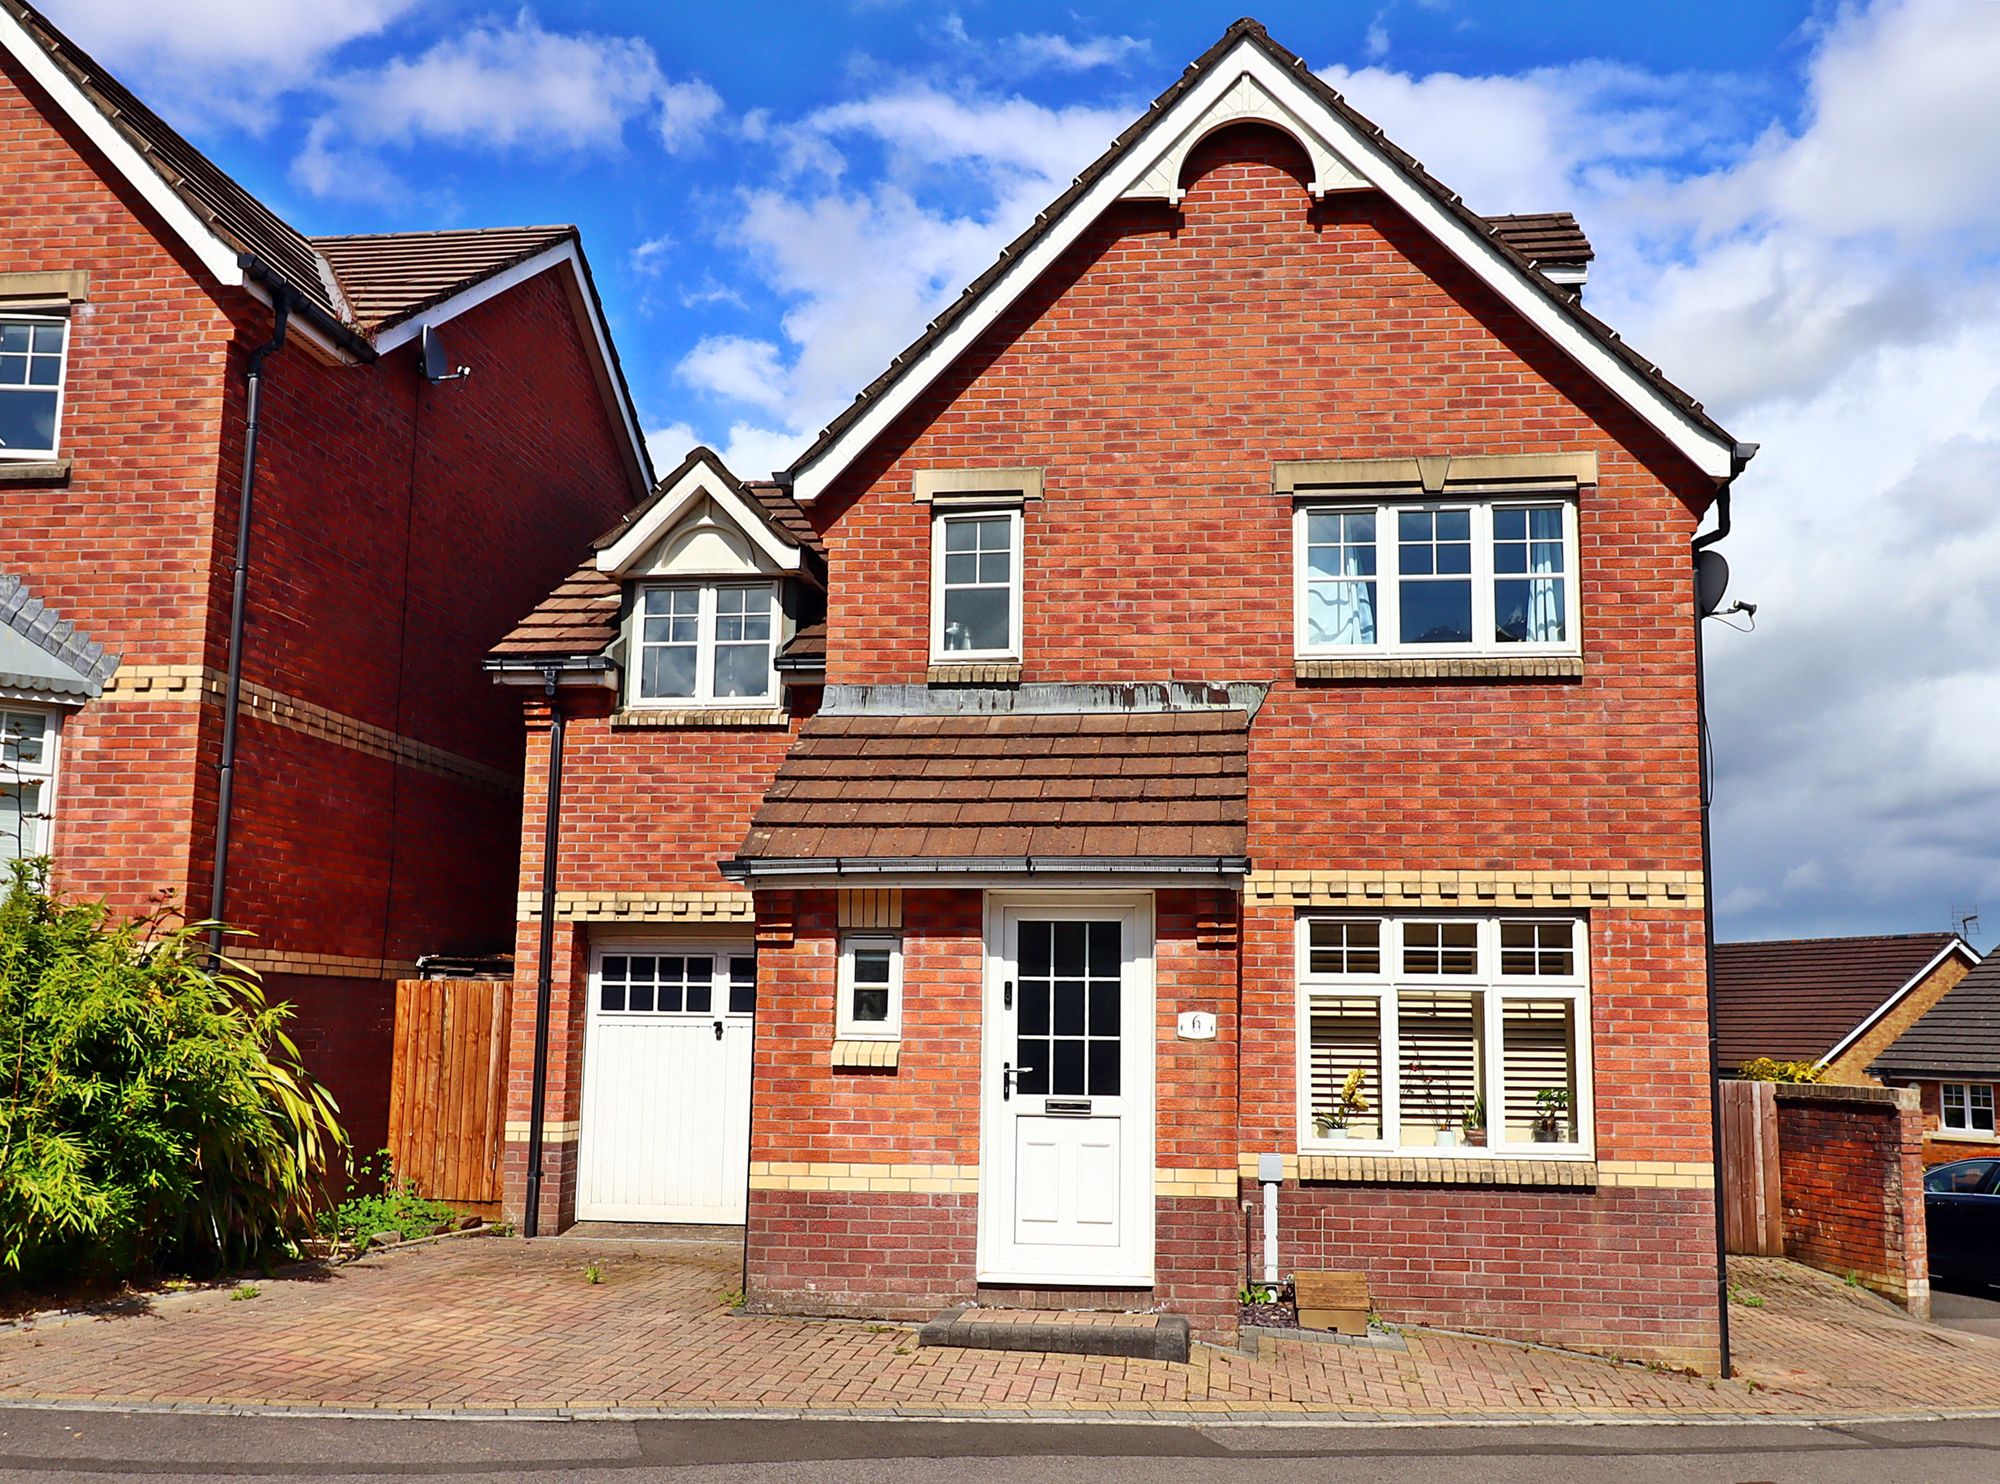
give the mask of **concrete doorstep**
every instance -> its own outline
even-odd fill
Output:
[[[918,1331],[917,1346],[1120,1357],[1186,1363],[1190,1354],[1191,1336],[1188,1321],[1181,1316],[1012,1310],[964,1306],[941,1312]]]

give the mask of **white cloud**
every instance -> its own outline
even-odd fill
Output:
[[[694,146],[705,136],[722,111],[723,104],[720,95],[706,82],[697,79],[686,82],[670,84],[663,89],[661,100],[660,131],[663,144],[669,153],[679,153]]]
[[[1083,71],[1103,67],[1117,67],[1145,56],[1151,50],[1149,41],[1127,35],[1090,36],[1078,39],[1052,33],[1016,34],[1008,39],[1006,48],[1017,65],[1029,68],[1044,67],[1062,71]]]
[[[352,41],[378,34],[415,8],[417,0],[315,0],[309,20],[293,6],[261,0],[51,0],[47,7],[53,20],[134,87],[153,105],[199,126],[211,118],[258,130],[272,122],[274,98],[313,79],[330,56]]]

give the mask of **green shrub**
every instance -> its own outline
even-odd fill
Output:
[[[321,1234],[364,1248],[374,1235],[392,1231],[407,1239],[431,1235],[441,1226],[455,1225],[460,1212],[450,1204],[420,1196],[410,1184],[397,1182],[388,1151],[380,1151],[374,1162],[364,1161],[358,1173],[361,1185],[380,1185],[379,1193],[353,1194],[322,1214],[318,1223]]]
[[[1793,1084],[1807,1084],[1818,1083],[1824,1075],[1824,1069],[1813,1062],[1780,1060],[1767,1057],[1758,1057],[1742,1063],[1738,1071],[1738,1077],[1743,1080]]]
[[[309,1227],[310,1213],[346,1143],[331,1096],[307,1075],[284,1028],[290,1007],[269,1005],[253,973],[224,960],[220,970],[209,967],[205,924],[187,924],[169,908],[119,925],[103,904],[69,902],[49,894],[45,863],[16,863],[0,903],[0,1272],[42,1282],[171,1269],[207,1273],[262,1260]]]

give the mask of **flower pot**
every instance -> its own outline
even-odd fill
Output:
[[[1438,1131],[1436,1137],[1436,1147],[1443,1148],[1455,1148],[1459,1146],[1460,1136],[1458,1130],[1446,1128]]]
[[[1486,1128],[1480,1127],[1466,1130],[1464,1135],[1466,1144],[1471,1147],[1483,1148],[1487,1146],[1488,1134]]]

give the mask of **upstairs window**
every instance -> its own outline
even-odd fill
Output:
[[[773,650],[780,621],[775,584],[645,584],[638,594],[630,696],[634,705],[752,705],[773,703],[778,693]]]
[[[938,513],[933,520],[932,660],[942,662],[1019,659],[1021,650],[1021,514],[1018,509]]]
[[[1337,504],[1302,504],[1296,512],[1298,653],[1319,657],[1381,653],[1424,655],[1578,652],[1575,508],[1569,501],[1457,501],[1377,504],[1344,500]]]
[[[0,310],[0,459],[48,458],[56,455],[69,325],[65,315]]]
[[[0,862],[48,854],[52,845],[50,831],[58,724],[56,712],[0,706]]]

